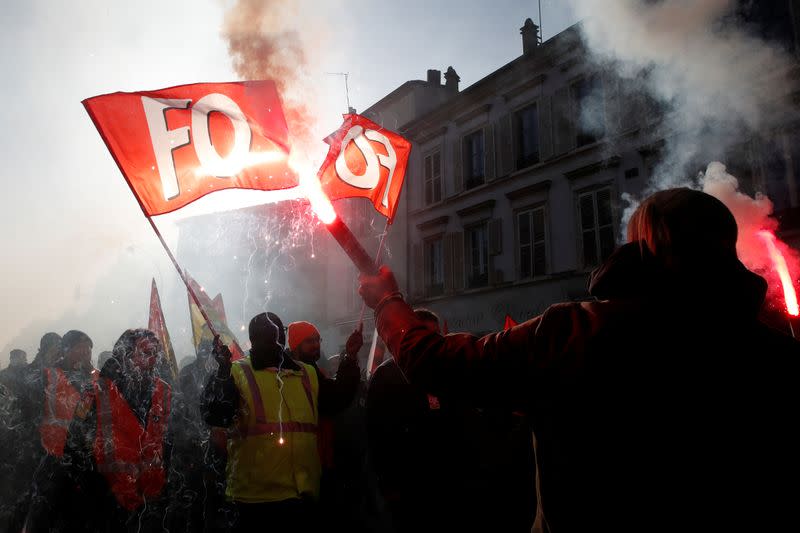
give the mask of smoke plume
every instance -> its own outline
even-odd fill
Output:
[[[284,110],[293,144],[304,149],[320,138],[315,130],[314,117],[318,116],[314,108],[319,99],[315,93],[312,73],[315,71],[317,55],[307,53],[314,48],[319,49],[320,42],[310,42],[311,36],[318,41],[323,30],[314,26],[317,19],[313,17],[300,18],[313,7],[307,1],[284,0],[237,0],[225,14],[222,35],[228,45],[228,50],[234,70],[244,80],[270,79],[275,81],[282,98]]]

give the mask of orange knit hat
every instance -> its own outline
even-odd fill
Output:
[[[295,352],[298,346],[305,340],[315,335],[320,336],[319,332],[313,324],[305,321],[300,321],[289,324],[288,329],[288,344],[290,351]]]

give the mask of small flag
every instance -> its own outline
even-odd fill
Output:
[[[207,313],[222,342],[230,349],[234,361],[244,357],[244,353],[238,343],[235,336],[229,328],[226,322],[223,301],[220,293],[212,300],[195,280],[187,274],[188,281]],[[199,309],[190,295],[188,296],[195,349],[197,350],[202,341],[213,341],[213,337]]]
[[[508,314],[506,314],[503,328],[504,330],[508,330],[519,324]]]
[[[370,199],[376,210],[392,221],[396,212],[411,149],[411,143],[398,134],[388,130],[357,114],[346,114],[342,125],[339,130],[325,140],[330,146],[328,154],[319,171],[319,177],[323,190],[330,200],[351,197],[364,197]]]
[[[178,369],[175,354],[165,322],[165,320],[155,279],[152,279],[150,304],[149,311],[148,329],[154,333],[160,341],[174,378],[178,377]]]

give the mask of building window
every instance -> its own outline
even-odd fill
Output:
[[[424,244],[423,261],[424,259],[424,274],[425,296],[437,296],[443,294],[444,290],[443,240],[440,236],[437,238],[426,240]]]
[[[517,112],[514,117],[514,126],[516,130],[517,150],[516,168],[521,169],[532,165],[539,162],[539,138],[538,107],[534,104],[523,109]]]
[[[469,135],[464,138],[465,170],[465,189],[471,189],[484,183],[484,139],[483,130],[479,130]]]
[[[441,153],[437,151],[425,158],[425,174],[424,178],[425,184],[425,205],[430,205],[441,201]]]
[[[478,225],[466,228],[464,233],[465,239],[467,282],[467,288],[482,287],[488,285],[488,241],[487,224],[483,223]]]
[[[605,118],[603,88],[599,74],[583,79],[572,86],[573,102],[573,107],[576,111],[577,116],[576,135],[576,146],[580,147],[593,143],[605,136]]]
[[[517,214],[519,259],[520,263],[520,278],[524,279],[546,275],[546,242],[545,219],[545,210],[543,206],[521,212]]]
[[[591,267],[608,258],[613,251],[615,246],[613,216],[611,200],[611,190],[608,186],[597,190],[580,194],[579,199],[579,215],[581,227],[583,259],[583,267]]]

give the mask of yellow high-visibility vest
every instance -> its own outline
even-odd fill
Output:
[[[321,468],[317,445],[319,384],[316,372],[312,366],[299,362],[301,371],[272,368],[254,370],[248,357],[234,362],[231,372],[240,395],[240,405],[237,420],[228,435],[227,490],[226,495],[229,500],[253,503],[281,501],[296,498],[319,498]]]

